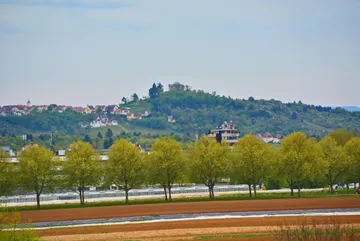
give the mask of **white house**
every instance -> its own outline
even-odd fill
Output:
[[[171,123],[175,123],[176,122],[174,118],[172,117],[174,116],[168,116],[168,122]]]
[[[107,125],[108,121],[108,119],[107,118],[103,118],[97,117],[95,120],[90,123],[91,128],[97,128],[102,127]]]
[[[118,121],[116,120],[112,120],[111,123],[111,125],[116,126],[118,125]]]

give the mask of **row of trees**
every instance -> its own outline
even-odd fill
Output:
[[[360,137],[355,137],[343,142],[341,138],[329,135],[324,138],[319,142],[307,137],[304,133],[297,132],[285,137],[279,149],[275,149],[264,143],[255,136],[249,134],[238,141],[232,149],[224,142],[219,144],[214,138],[203,136],[192,146],[184,150],[179,142],[169,137],[163,137],[156,140],[149,153],[142,153],[138,147],[123,139],[118,140],[110,147],[108,155],[109,159],[105,162],[100,162],[100,156],[89,143],[78,141],[72,144],[66,155],[66,160],[61,161],[54,156],[52,152],[38,145],[30,145],[21,152],[18,165],[13,165],[8,159],[5,152],[0,151],[0,196],[11,194],[16,189],[35,192],[38,206],[40,208],[40,196],[44,190],[51,191],[64,188],[70,188],[79,194],[81,204],[85,204],[85,189],[90,186],[101,186],[106,188],[113,184],[125,192],[126,202],[128,202],[128,194],[131,189],[151,184],[160,186],[164,189],[165,199],[171,201],[171,189],[175,183],[202,183],[208,187],[210,198],[214,198],[214,186],[218,183],[229,180],[233,183],[246,183],[249,187],[249,195],[252,196],[252,189],[256,197],[256,186],[262,183],[268,178],[277,179],[285,179],[291,189],[291,195],[297,187],[299,197],[301,185],[307,180],[320,179],[330,187],[333,193],[333,185],[341,179],[345,179],[352,182],[360,182]]]

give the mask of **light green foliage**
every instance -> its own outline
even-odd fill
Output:
[[[80,203],[83,205],[85,202],[85,187],[94,186],[99,184],[102,173],[102,167],[100,162],[100,158],[99,154],[95,151],[89,143],[85,143],[80,141],[74,143],[70,146],[70,150],[66,154],[66,161],[63,162],[63,181],[65,186],[73,189],[74,191],[79,193],[80,199]]]
[[[337,183],[348,167],[348,160],[346,157],[343,147],[337,144],[336,140],[331,136],[325,136],[319,143],[319,148],[321,160],[325,166],[324,171],[326,178],[327,182],[330,186],[331,193],[333,193],[333,185]]]
[[[359,184],[360,186],[360,137],[355,137],[346,143],[345,148],[347,154],[350,162],[349,169],[350,175],[352,175],[356,178],[355,179]]]
[[[163,137],[156,140],[152,147],[147,159],[149,176],[149,182],[153,184],[160,184],[164,188],[165,194],[165,199],[167,199],[166,188],[169,193],[169,199],[171,202],[171,190],[172,186],[175,182],[180,180],[186,172],[186,162],[183,156],[181,144],[175,140],[169,137]]]
[[[52,192],[56,184],[56,176],[57,172],[56,167],[57,162],[54,160],[54,156],[52,152],[43,147],[36,145],[29,145],[21,152],[18,158],[19,160],[19,180],[21,187],[28,191],[34,191],[36,194],[37,203],[37,207],[40,208],[40,196],[45,188]]]
[[[1,206],[0,204],[0,240],[3,241],[40,241],[40,239],[37,234],[32,228],[30,224],[23,224],[20,228],[19,224],[21,220],[21,217],[19,212],[13,212],[9,213],[7,207],[5,206]]]
[[[145,178],[145,171],[144,160],[142,156],[140,148],[129,142],[123,139],[120,139],[113,144],[109,150],[108,154],[109,158],[106,165],[106,183],[110,185],[114,184],[120,189],[125,191],[126,197],[126,203],[128,203],[128,191],[136,187],[138,187],[144,182]]]
[[[192,179],[196,182],[204,183],[209,189],[209,194],[210,198],[214,198],[214,191],[213,189],[216,183],[220,182],[222,178],[227,178],[227,173],[229,146],[225,143],[217,143],[216,139],[211,137],[203,136],[196,142],[194,147],[189,149],[190,153],[189,164],[191,172]]]
[[[281,144],[280,150],[280,154],[281,158],[279,160],[280,175],[285,177],[291,189],[293,195],[293,189],[296,184],[298,187],[298,196],[300,196],[300,189],[302,182],[306,179],[316,176],[321,170],[317,168],[316,164],[319,159],[315,141],[309,138],[303,133],[299,132],[296,132],[284,138]]]
[[[5,196],[11,194],[16,185],[16,181],[17,181],[15,173],[15,168],[14,164],[9,162],[9,157],[7,153],[0,147],[0,196]]]
[[[340,130],[335,130],[330,133],[329,136],[333,138],[337,143],[339,145],[344,146],[350,139],[354,137],[354,132],[352,131],[347,131],[344,129],[338,129]]]
[[[252,185],[254,189],[254,193],[256,197],[256,185],[260,184],[265,178],[267,174],[269,174],[271,159],[272,161],[272,151],[269,145],[264,143],[255,136],[251,134],[248,134],[238,141],[235,146],[235,157],[233,160],[233,167],[232,165],[233,176],[239,177],[249,185],[249,194],[251,197],[251,190],[250,185]]]

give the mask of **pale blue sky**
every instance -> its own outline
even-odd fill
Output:
[[[253,97],[267,99],[275,98],[284,101],[301,100],[305,103],[327,105],[360,105],[360,0],[304,0],[298,1],[280,0],[276,1],[208,0],[0,0],[0,76],[1,84],[0,105],[25,103],[29,97],[34,104],[45,104],[52,103],[74,105],[119,103],[122,97],[135,93],[145,95],[153,82],[161,81],[165,85],[177,80],[194,88],[240,98]]]

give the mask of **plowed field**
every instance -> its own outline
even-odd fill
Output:
[[[188,203],[177,203],[157,204],[120,206],[85,208],[62,209],[50,210],[26,211],[20,213],[24,220],[30,219],[34,222],[65,221],[63,220],[83,220],[90,219],[111,218],[137,216],[148,216],[157,215],[178,214],[201,213],[241,212],[252,211],[266,211],[289,210],[333,209],[342,208],[360,208],[360,197],[352,198],[319,198],[301,199],[255,200],[229,201],[190,202]]]
[[[109,240],[113,241],[128,240],[156,241],[165,240],[169,241],[182,240],[206,239],[219,241],[224,240],[274,240],[273,232],[281,225],[286,225],[290,226],[302,224],[324,224],[335,223],[343,225],[351,224],[355,229],[360,229],[360,216],[314,217],[298,217],[277,217],[255,218],[227,219],[185,221],[133,224],[89,227],[62,228],[37,231],[46,240],[61,240],[65,241],[76,240]],[[220,201],[189,203],[177,203],[146,205],[123,206],[88,208],[54,210],[26,211],[20,213],[24,219],[31,219],[35,222],[70,220],[77,220],[120,217],[194,213],[236,212],[253,211],[301,210],[322,209],[353,208],[360,208],[360,197],[352,198],[321,198],[285,200],[260,200],[238,201]]]

